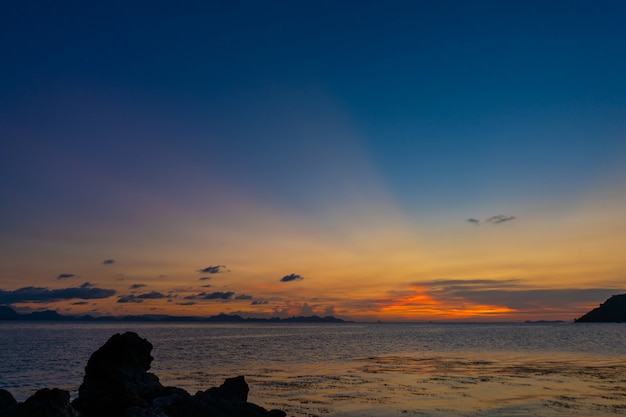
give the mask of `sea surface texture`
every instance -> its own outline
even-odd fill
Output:
[[[268,408],[281,408],[293,417],[420,416],[603,416],[626,415],[626,324],[620,324],[329,324],[165,324],[121,323],[109,324],[0,322],[0,387],[11,391],[18,400],[23,400],[40,388],[53,387],[68,389],[75,397],[89,356],[115,332],[134,331],[154,344],[152,369],[163,384],[183,387],[190,392],[220,385],[225,378],[244,374],[250,386],[250,401]]]

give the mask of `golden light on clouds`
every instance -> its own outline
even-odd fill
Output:
[[[37,286],[55,288],[77,287],[88,281],[94,287],[116,290],[116,296],[104,299],[56,301],[44,306],[71,313],[141,314],[211,315],[226,312],[259,315],[336,312],[346,318],[396,320],[513,319],[545,316],[568,319],[601,301],[602,291],[582,302],[574,292],[557,307],[542,299],[532,303],[533,290],[558,302],[557,291],[598,289],[619,290],[626,261],[621,252],[626,225],[620,209],[626,207],[622,198],[612,197],[612,206],[606,207],[595,198],[567,208],[521,207],[515,219],[501,224],[469,224],[462,210],[444,223],[418,222],[415,217],[388,202],[371,201],[365,208],[349,205],[320,217],[238,196],[233,204],[222,202],[210,207],[185,208],[169,206],[166,216],[155,216],[163,225],[154,227],[149,239],[139,237],[131,226],[127,233],[102,232],[100,243],[75,251],[81,240],[49,249],[44,240],[29,253],[41,261],[34,266],[25,255],[5,262],[5,291],[22,287],[21,281],[7,279],[28,272]],[[206,275],[199,271],[208,265],[225,265],[216,273]],[[302,280],[280,283],[280,278],[291,273],[303,276]],[[455,291],[446,281],[458,280],[462,290]],[[38,309],[45,304],[23,303],[23,307]],[[62,280],[55,279],[62,272],[75,276]],[[114,264],[101,264],[104,258],[116,258]],[[231,292],[233,296],[222,298],[215,294]],[[516,290],[524,302],[515,304]],[[150,298],[150,292],[159,292],[161,298]],[[149,227],[152,221],[149,217],[141,227]],[[130,295],[132,302],[117,302]],[[75,253],[82,255],[77,262],[72,262]]]
[[[443,319],[447,320],[492,317],[500,317],[507,314],[516,312],[516,310],[504,306],[490,305],[474,304],[466,300],[458,299],[438,299],[427,293],[429,289],[413,285],[409,288],[411,289],[396,295],[390,295],[377,300],[380,317],[399,320],[420,320]]]

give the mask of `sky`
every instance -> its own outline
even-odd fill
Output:
[[[22,312],[50,309],[63,314],[161,314],[206,316],[222,313],[254,317],[329,315],[355,320],[432,320],[477,321],[572,320],[626,288],[626,5],[623,1],[293,1],[171,2],[167,1],[39,2],[2,1],[0,16],[0,303]]]

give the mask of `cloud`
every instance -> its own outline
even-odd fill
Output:
[[[335,315],[334,306],[325,306],[315,305],[311,306],[307,303],[304,303],[301,308],[300,314],[306,316],[317,315],[330,316]]]
[[[499,224],[510,221],[514,220],[517,218],[514,216],[506,216],[501,214],[499,215],[493,216],[485,220],[487,222],[495,224]]]
[[[159,292],[153,291],[152,292],[138,295],[137,298],[144,299],[159,299],[168,298],[168,296]]]
[[[210,284],[206,284],[204,285],[199,286],[203,288],[209,288],[213,286]]]
[[[215,292],[211,293],[201,292],[201,293],[184,297],[185,299],[194,300],[227,300],[232,298],[235,293],[231,291],[226,292]]]
[[[251,303],[251,305],[264,305],[269,304],[269,301],[265,300],[253,300]]]
[[[488,218],[482,223],[479,219],[473,218],[469,218],[465,220],[467,222],[472,224],[476,226],[478,226],[485,223],[498,224],[499,224],[517,219],[516,218],[515,216],[509,216],[500,214],[498,215],[492,216]]]
[[[170,296],[160,293],[161,292],[151,291],[153,292],[136,295],[131,294],[119,297],[117,303],[127,303],[131,302],[136,303],[140,303],[147,299],[159,299],[170,298]]]
[[[193,301],[190,301],[186,302],[176,303],[177,305],[186,306],[191,306],[196,304],[197,303]]]
[[[72,305],[85,305],[90,304],[86,301],[80,301],[72,303]]]
[[[117,301],[119,303],[140,303],[144,300],[159,300],[165,298],[170,298],[170,296],[164,294],[157,291],[152,291],[147,293],[143,294],[136,295],[132,294],[120,296]]]
[[[113,259],[106,259],[101,263],[105,265],[110,265],[115,263],[115,260]]]
[[[141,303],[145,300],[141,299],[140,299],[134,295],[130,294],[132,295],[121,296],[118,298],[117,303]]]
[[[57,289],[51,289],[40,287],[25,287],[11,291],[0,290],[0,304],[7,304],[31,302],[36,303],[45,303],[65,300],[78,299],[99,299],[111,297],[116,294],[116,291],[111,289],[105,289],[94,287],[87,282],[78,287],[74,287]]]
[[[250,295],[246,295],[242,294],[235,297],[236,300],[252,300],[253,298],[254,297]]]
[[[293,273],[290,274],[285,276],[283,276],[280,280],[280,282],[287,282],[296,281],[300,281],[304,279],[301,275]]]
[[[283,318],[294,316],[310,316],[314,315],[323,316],[332,316],[336,314],[333,306],[318,304],[311,305],[305,302],[303,304],[288,302],[286,306],[280,307],[278,306],[273,309],[273,316]]]
[[[531,287],[525,284],[522,280],[516,279],[495,280],[489,279],[472,279],[468,280],[439,280],[413,283],[413,285],[426,289],[427,294],[438,300],[451,302],[456,301],[460,302],[464,300],[471,303],[490,305],[499,305],[520,311],[533,312],[543,309],[601,302],[610,296],[624,291],[623,289],[607,288],[589,288],[585,289],[575,288],[551,289]]]
[[[522,280],[518,279],[504,279],[500,280],[490,279],[441,279],[432,281],[416,282],[412,285],[431,287],[429,288],[448,288],[469,287],[492,288],[490,287],[504,288],[518,288],[524,285]]]
[[[224,269],[225,271],[226,266],[224,265],[211,265],[209,266],[204,268],[197,271],[197,272],[209,274],[215,274],[223,272]]]
[[[206,281],[212,279],[209,277],[202,277],[198,279],[201,281]]]
[[[75,277],[77,277],[77,275],[68,273],[62,273],[57,276],[57,278],[58,280],[67,279]]]
[[[146,284],[134,284],[129,287],[131,289],[138,289],[146,286]]]

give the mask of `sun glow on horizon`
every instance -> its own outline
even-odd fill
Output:
[[[411,290],[396,296],[390,296],[379,300],[379,309],[381,317],[386,317],[406,320],[459,319],[484,318],[485,317],[500,318],[518,311],[504,306],[473,304],[463,299],[453,300],[443,300],[437,299],[428,294],[427,289],[419,286],[411,286]]]

